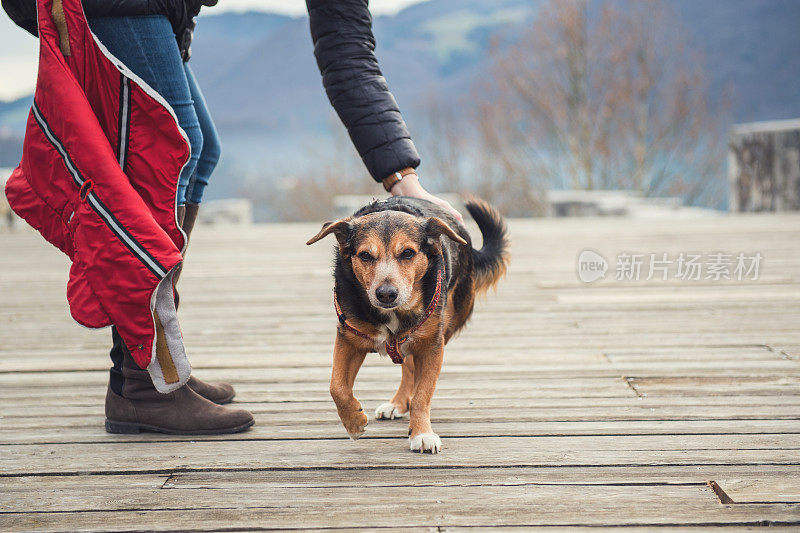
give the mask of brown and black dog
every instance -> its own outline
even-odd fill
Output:
[[[364,432],[369,419],[353,394],[354,381],[367,353],[376,351],[402,365],[402,381],[392,400],[376,408],[377,419],[401,418],[410,411],[409,437],[411,451],[438,453],[441,448],[441,440],[432,430],[430,419],[431,401],[442,365],[444,344],[463,327],[471,314],[476,296],[491,287],[504,275],[508,261],[508,242],[506,226],[498,212],[484,201],[471,200],[465,205],[483,234],[483,244],[480,250],[473,249],[467,229],[442,208],[428,201],[405,197],[394,197],[365,206],[350,217],[323,225],[321,231],[306,243],[313,244],[329,234],[336,236],[334,302],[339,321],[335,342],[330,390],[343,424],[352,439],[358,439]]]

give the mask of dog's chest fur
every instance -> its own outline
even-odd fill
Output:
[[[386,314],[390,320],[388,322],[382,325],[382,330],[386,331],[387,336],[392,334],[396,334],[400,326],[400,322],[395,312],[387,312]]]
[[[376,350],[383,356],[388,356],[386,349],[385,342],[398,331],[400,324],[399,318],[395,312],[388,311],[386,312],[382,312],[383,315],[389,318],[389,321],[380,326],[380,333],[378,337],[376,337]]]

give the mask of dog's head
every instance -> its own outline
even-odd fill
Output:
[[[310,239],[307,244],[312,244],[332,233],[338,240],[340,257],[350,265],[357,281],[361,284],[373,306],[379,309],[411,310],[421,304],[421,282],[433,259],[442,253],[440,239],[443,235],[462,245],[468,243],[440,218],[425,218],[398,211],[387,210],[325,223],[319,233]]]

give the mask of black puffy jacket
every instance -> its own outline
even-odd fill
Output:
[[[389,90],[374,53],[375,41],[372,31],[372,20],[368,7],[368,0],[306,0],[315,55],[328,97],[345,126],[365,165],[374,179],[380,181],[395,172],[408,167],[418,167],[420,160],[395,100]]]
[[[191,40],[192,19],[198,14],[203,4],[210,4],[201,0],[82,0],[85,14],[89,18],[98,17],[121,16],[160,15],[167,17],[173,28],[184,58],[187,59],[188,51]],[[12,20],[18,25],[34,35],[38,35],[37,26],[37,13],[36,0],[0,0],[4,9]]]

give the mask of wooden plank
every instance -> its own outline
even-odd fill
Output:
[[[102,508],[114,509],[117,502],[109,500],[108,496],[121,486],[131,489],[127,505],[136,506],[136,496],[156,490],[216,490],[241,489],[269,491],[285,488],[314,488],[335,489],[352,486],[357,477],[359,487],[375,489],[422,484],[430,487],[567,485],[596,486],[613,484],[634,486],[687,485],[703,486],[710,477],[735,478],[739,482],[780,482],[792,474],[791,467],[759,466],[725,466],[653,467],[645,465],[638,467],[602,467],[595,470],[591,479],[586,478],[585,469],[569,467],[545,468],[441,468],[393,470],[391,475],[380,469],[333,470],[257,471],[252,470],[183,472],[167,474],[107,474],[64,476],[36,476],[0,478],[0,487],[5,495],[3,512],[37,511],[96,510]],[[137,505],[148,507],[153,501],[145,499]]]
[[[748,504],[763,503],[800,504],[800,481],[795,470],[785,476],[761,478],[726,478],[716,481],[723,491],[729,497],[737,504]]]
[[[480,408],[507,408],[510,400],[514,400],[514,406],[520,409],[545,408],[568,409],[594,407],[677,407],[698,408],[728,406],[764,407],[769,406],[800,406],[800,392],[795,394],[749,395],[726,396],[690,395],[637,396],[633,391],[624,390],[620,393],[606,396],[581,396],[579,391],[574,395],[570,395],[571,391],[552,391],[548,394],[519,391],[519,395],[496,392],[496,389],[464,392],[453,389],[440,391],[434,399],[437,409]],[[41,388],[32,389],[16,388],[4,390],[0,397],[0,404],[5,399],[8,411],[0,411],[6,413],[15,407],[11,402],[33,408],[46,407],[83,407],[96,408],[103,405],[105,390],[99,387],[90,392],[84,392],[80,386],[49,389]],[[269,391],[267,385],[250,384],[238,387],[235,403],[265,409],[288,409],[309,410],[326,409],[332,406],[330,395],[326,390],[293,391],[290,395],[279,391]],[[387,394],[393,393],[393,387],[382,390],[373,389],[358,389],[359,397],[366,404],[373,403],[375,407],[387,399]]]
[[[731,358],[726,360],[704,359],[688,354],[680,360],[654,356],[620,360],[611,355],[611,364],[605,363],[599,353],[575,358],[570,364],[575,370],[584,371],[594,368],[601,368],[607,371],[612,368],[621,373],[650,373],[667,372],[704,373],[725,371],[750,372],[785,371],[789,372],[800,371],[800,365],[790,358],[768,354],[757,360]],[[258,368],[328,368],[330,356],[328,348],[307,351],[281,364],[264,365],[264,357],[281,353],[280,346],[271,346],[265,353],[248,355],[231,360],[232,354],[212,349],[210,354],[192,352],[193,368],[199,371],[210,369]],[[39,357],[22,355],[15,357],[3,356],[0,373],[57,371],[64,372],[79,368],[84,371],[106,371],[111,364],[99,350],[93,353],[77,355],[54,362],[45,355]],[[503,352],[493,352],[493,356],[500,357],[511,367],[536,362],[540,364],[540,368],[567,369],[568,365],[557,365],[555,356],[544,357],[525,353],[516,349]],[[448,367],[473,365],[481,367],[486,360],[486,348],[473,347],[460,351],[453,358],[447,358]],[[375,360],[386,365],[387,361]]]
[[[568,409],[545,408],[540,410],[530,409],[524,414],[519,415],[512,409],[463,409],[439,410],[434,403],[432,414],[432,424],[444,423],[463,424],[504,422],[508,423],[523,422],[627,422],[716,421],[726,422],[765,420],[784,420],[790,422],[798,420],[798,406],[725,406],[701,408],[681,407],[658,407],[646,408],[637,406],[610,408],[591,407]],[[54,414],[50,416],[7,416],[2,419],[4,428],[8,430],[17,430],[38,428],[103,427],[102,406],[87,409],[92,415],[73,416]],[[307,427],[323,424],[338,428],[338,419],[334,408],[331,404],[327,409],[276,413],[254,409],[257,423],[267,426],[303,424]],[[366,406],[368,410],[377,406],[377,402]]]
[[[735,369],[716,369],[709,372],[674,370],[664,370],[652,373],[624,374],[609,365],[599,365],[594,368],[585,365],[581,368],[543,367],[537,371],[531,367],[506,370],[501,366],[475,366],[473,370],[465,366],[445,365],[440,378],[440,387],[447,389],[458,388],[483,389],[494,380],[505,389],[519,389],[572,388],[588,395],[598,387],[619,387],[621,375],[641,380],[649,379],[654,386],[661,380],[675,380],[676,384],[704,386],[711,384],[737,384],[780,388],[800,384],[800,366],[791,361],[783,361],[780,369],[742,372]],[[257,383],[269,383],[290,389],[312,384],[316,387],[324,387],[330,376],[330,367],[321,366],[314,368],[258,368],[202,369],[202,375],[209,381],[224,379],[240,384]],[[0,373],[0,386],[49,387],[54,385],[77,386],[104,386],[109,377],[106,371],[77,371],[71,372],[20,372]],[[396,385],[399,381],[400,368],[372,361],[359,372],[357,384],[385,384]]]
[[[704,420],[741,418],[746,419],[762,418],[789,419],[800,417],[800,407],[797,403],[779,404],[769,402],[759,405],[737,403],[729,405],[669,405],[655,406],[637,402],[635,396],[600,406],[593,405],[590,397],[563,406],[553,399],[550,404],[521,400],[511,409],[501,400],[496,401],[470,398],[433,400],[433,418],[441,420],[459,419],[466,421],[506,421],[510,420],[529,421],[554,420],[654,420],[672,418],[687,420]],[[237,401],[235,405],[274,421],[283,420],[289,417],[297,421],[316,420],[328,410],[335,417],[335,408],[331,399],[318,401],[302,402],[270,402],[266,403]],[[102,408],[101,401],[91,405],[64,406],[54,405],[37,405],[33,403],[20,406],[9,405],[0,410],[4,419],[10,424],[16,419],[76,417],[96,415]],[[376,400],[367,400],[357,393],[368,412],[389,399],[391,389],[387,388],[388,394],[375,396]]]
[[[436,478],[432,483],[421,473],[409,483],[379,484],[364,485],[352,482],[359,477],[357,471],[348,471],[350,479],[332,483],[323,482],[319,473],[309,482],[292,482],[293,474],[284,474],[288,482],[274,482],[257,479],[251,474],[241,478],[228,475],[218,481],[216,477],[206,478],[200,483],[184,483],[181,477],[125,476],[126,492],[116,499],[108,494],[117,492],[114,480],[107,476],[81,476],[88,484],[76,493],[77,484],[71,478],[67,484],[56,482],[46,488],[39,478],[32,480],[10,480],[3,512],[30,513],[113,511],[145,509],[149,511],[158,510],[273,507],[281,501],[290,501],[293,507],[301,507],[311,510],[338,496],[340,501],[359,501],[367,497],[372,505],[380,503],[391,505],[399,493],[410,492],[404,498],[406,506],[432,498],[439,500],[454,499],[456,491],[463,491],[462,501],[470,499],[476,504],[474,489],[481,488],[497,497],[520,499],[538,495],[548,500],[559,493],[564,495],[582,492],[589,498],[612,488],[626,487],[628,493],[639,490],[650,494],[684,492],[691,498],[699,497],[698,492],[705,491],[705,482],[659,483],[648,482],[613,484],[579,482],[579,484],[514,481],[486,482],[479,485],[470,482],[446,483]],[[706,493],[701,496],[709,504],[716,503]],[[391,525],[414,525],[400,522]]]
[[[16,513],[0,515],[0,527],[24,529],[51,529],[100,528],[114,530],[134,527],[147,530],[216,529],[237,527],[306,528],[367,526],[372,527],[405,527],[581,525],[606,526],[688,525],[774,522],[800,525],[800,510],[780,505],[720,505],[710,488],[694,486],[602,486],[594,488],[585,486],[556,485],[552,486],[448,487],[417,487],[412,491],[402,486],[379,491],[353,486],[331,491],[327,489],[285,489],[278,493],[259,490],[189,491],[184,501],[178,500],[174,490],[166,491],[175,506],[165,510],[153,508],[109,512],[37,513]],[[575,501],[581,501],[581,513],[575,513]],[[357,502],[358,513],[351,507],[343,502]]]
[[[52,445],[28,444],[0,446],[0,475],[41,474],[47,472],[106,472],[116,470],[128,472],[167,471],[178,468],[193,469],[227,469],[256,464],[263,468],[339,468],[351,466],[355,462],[373,467],[404,467],[408,465],[469,466],[493,465],[510,466],[682,464],[796,464],[800,435],[725,435],[545,437],[449,438],[444,441],[445,453],[436,456],[413,454],[408,451],[407,439],[400,432],[396,439],[364,439],[354,442],[339,440],[293,441],[290,455],[286,453],[287,441],[237,440],[165,442],[155,446],[147,442],[110,444]]]
[[[648,421],[637,420],[627,421],[594,421],[558,422],[536,421],[474,422],[453,421],[449,422],[435,421],[435,429],[443,438],[460,437],[542,436],[643,435],[685,435],[704,434],[723,435],[800,433],[800,427],[796,420],[759,419],[755,420],[730,419],[691,421],[670,420]],[[117,442],[137,442],[218,440],[222,437],[202,436],[167,436],[149,433],[134,435],[108,435],[103,429],[103,417],[98,416],[87,419],[82,418],[73,425],[63,427],[50,421],[42,421],[39,427],[5,428],[0,434],[0,444],[21,444],[35,442],[41,444],[67,443],[71,444]],[[258,422],[252,429],[237,436],[237,440],[282,440],[347,439],[338,420],[320,421],[312,425],[292,423],[281,425],[259,417]],[[405,427],[403,420],[389,421],[371,421],[365,438],[396,438],[402,435]]]

